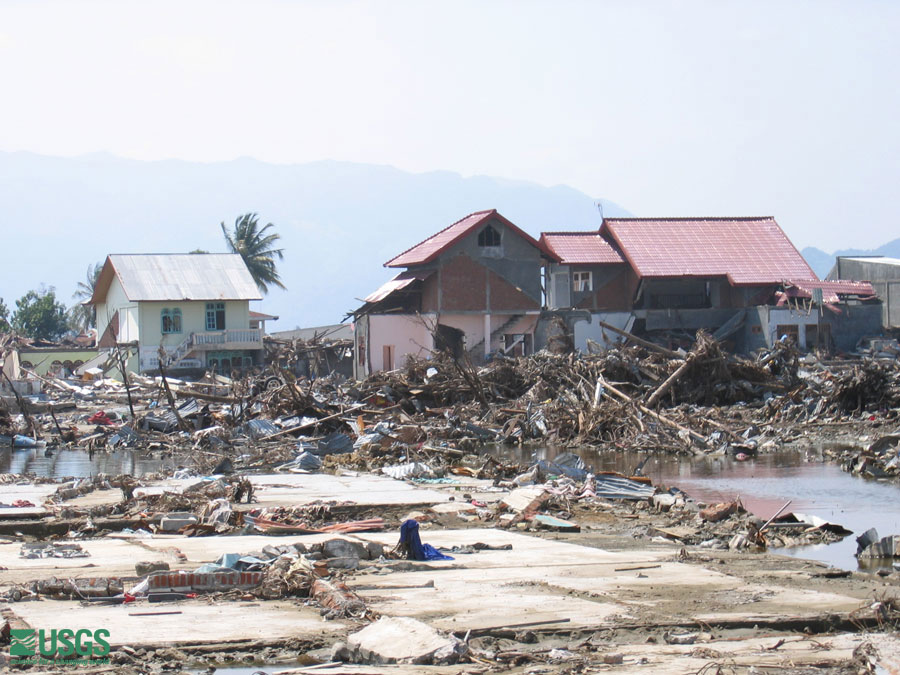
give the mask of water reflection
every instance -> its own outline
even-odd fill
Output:
[[[713,503],[727,501],[739,496],[746,509],[766,520],[788,501],[793,501],[787,510],[817,516],[850,529],[855,533],[836,543],[778,550],[792,556],[822,561],[846,569],[857,569],[855,536],[874,526],[881,536],[900,534],[900,485],[857,478],[822,460],[818,452],[785,451],[760,456],[745,462],[738,462],[732,457],[681,457],[666,455],[651,456],[642,472],[656,484],[679,488],[698,501]],[[594,469],[630,473],[648,454],[622,451],[602,452],[584,448],[577,454]],[[532,451],[508,450],[497,450],[508,457],[527,462],[532,459]],[[561,452],[553,447],[537,450],[536,457],[551,459]]]
[[[68,477],[84,477],[104,473],[111,475],[128,474],[139,476],[173,467],[175,463],[172,458],[162,458],[150,456],[143,456],[137,451],[124,449],[107,452],[95,452],[92,458],[87,451],[79,449],[63,449],[51,448],[47,454],[44,448],[21,450],[11,450],[7,448],[0,451],[0,473],[28,474],[43,477],[61,478]]]

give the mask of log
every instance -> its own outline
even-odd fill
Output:
[[[684,361],[651,395],[646,402],[647,407],[653,407],[671,388],[689,368],[696,358],[696,353],[692,353]]]
[[[223,396],[203,393],[190,389],[184,388],[182,389],[175,389],[175,395],[179,398],[194,398],[207,401],[232,404],[241,402],[241,399],[233,397]]]
[[[612,325],[597,319],[598,325],[615,333],[619,334],[636,343],[649,349],[654,350],[671,358],[681,358],[680,354],[656,344],[642,339],[628,332],[618,328]]]
[[[703,446],[707,446],[707,442],[705,437],[694,431],[685,427],[670,419],[651,410],[645,406],[640,404],[623,392],[603,381],[602,377],[597,379],[602,383],[603,389],[602,394],[611,398],[608,392],[615,394],[618,398],[634,405],[642,412],[673,428],[686,433],[699,444]]]
[[[345,410],[316,420],[285,429],[261,438],[260,440],[263,441],[282,436],[305,428],[314,426],[322,422],[339,417],[348,413],[349,412],[363,408],[363,404],[357,404]]]

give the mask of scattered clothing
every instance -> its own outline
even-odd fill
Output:
[[[439,560],[454,560],[454,558],[445,555],[441,553],[431,545],[422,543],[419,534],[419,523],[413,519],[408,519],[402,523],[400,540],[398,546],[408,559],[420,561]]]

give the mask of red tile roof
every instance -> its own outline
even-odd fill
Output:
[[[624,263],[625,259],[616,248],[596,232],[551,232],[542,234],[539,241],[556,254],[562,264],[591,264]]]
[[[509,229],[537,248],[544,254],[554,260],[557,258],[539,242],[498,213],[495,209],[491,209],[470,214],[385,263],[384,267],[407,267],[431,262],[452,245],[491,219],[497,219]]]
[[[599,232],[611,236],[639,277],[706,277],[725,276],[733,285],[758,285],[776,283],[789,279],[819,281],[815,274],[772,217],[742,217],[734,218],[606,218]]]

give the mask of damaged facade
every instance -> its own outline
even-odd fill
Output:
[[[609,218],[594,232],[544,232],[540,240],[560,259],[549,268],[548,308],[563,311],[574,328],[575,347],[585,350],[589,339],[601,344],[614,337],[597,320],[640,335],[656,335],[669,338],[674,345],[703,328],[728,341],[735,350],[743,353],[770,346],[786,334],[803,349],[852,350],[861,336],[879,333],[879,307],[870,284],[863,282],[836,283],[820,281],[772,217],[748,218]]]
[[[109,351],[120,345],[133,346],[127,365],[131,372],[150,372],[158,370],[160,347],[166,353],[171,369],[212,368],[224,374],[262,363],[263,348],[262,329],[251,327],[250,301],[262,298],[241,257],[235,254],[163,254],[131,255],[115,254],[107,257],[90,302],[96,309],[100,351]]]
[[[866,280],[870,282],[878,296],[882,301],[883,313],[883,328],[888,329],[900,329],[900,259],[881,256],[838,256],[835,264],[827,276],[828,280]]]
[[[365,304],[352,313],[355,319],[355,374],[359,379],[370,373],[400,367],[408,355],[420,356],[444,346],[457,356],[466,353],[477,363],[494,351],[525,356],[535,351],[535,331],[543,308],[542,270],[546,262],[555,259],[554,254],[495,210],[486,210],[469,215],[385,263],[386,267],[404,269],[399,274],[365,299]]]
[[[563,318],[577,349],[587,350],[589,341],[602,345],[617,338],[611,327],[669,342],[671,346],[690,345],[698,328],[707,330],[739,353],[770,347],[786,335],[802,349],[851,351],[861,338],[881,333],[881,303],[869,281],[820,281],[772,217],[711,218],[607,218],[597,231],[544,232],[537,242],[494,210],[473,213],[384,264],[406,269],[367,298],[365,304],[355,311],[355,376],[398,368],[406,355],[422,355],[442,345],[458,356],[464,352],[477,364],[493,353],[525,355],[548,345],[554,319]]]

